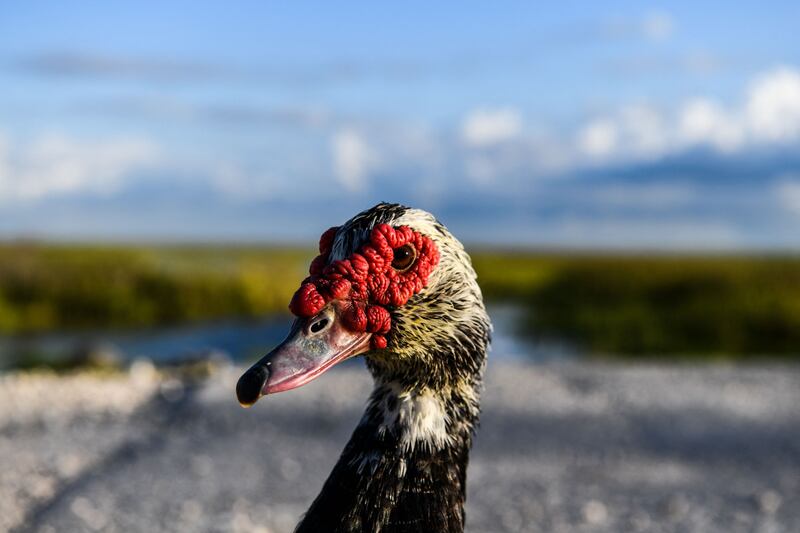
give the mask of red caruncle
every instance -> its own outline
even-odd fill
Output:
[[[403,306],[426,286],[429,276],[439,261],[439,253],[433,240],[405,226],[393,227],[387,224],[381,224],[373,228],[368,241],[356,252],[344,259],[328,263],[337,227],[330,228],[320,238],[319,249],[320,253],[312,262],[309,270],[310,276],[306,278],[294,295],[289,307],[294,315],[305,318],[314,316],[333,300],[343,301],[348,305],[342,317],[344,325],[352,331],[372,333],[371,345],[373,349],[385,348],[387,344],[386,334],[391,330],[390,308]],[[395,250],[406,245],[413,246],[416,253],[415,261],[406,271],[397,271],[392,266]]]

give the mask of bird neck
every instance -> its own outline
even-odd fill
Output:
[[[462,532],[464,524],[464,505],[466,494],[466,472],[473,431],[478,419],[478,400],[480,377],[469,383],[458,383],[439,389],[401,385],[398,381],[378,379],[362,419],[321,492],[298,527],[297,532],[320,531],[353,532],[357,531],[391,533],[419,531]]]

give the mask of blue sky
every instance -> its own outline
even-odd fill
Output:
[[[290,241],[313,238],[323,229],[380,200],[403,202],[431,210],[466,241],[486,244],[618,248],[797,248],[800,244],[800,50],[796,34],[800,16],[798,3],[578,2],[544,6],[531,3],[389,3],[139,2],[27,2],[5,7],[0,18],[0,236],[4,238]]]

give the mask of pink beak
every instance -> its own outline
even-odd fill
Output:
[[[354,356],[367,352],[370,348],[371,333],[361,332],[351,332],[344,327],[340,318],[343,304],[334,300],[314,317],[296,319],[287,338],[279,345],[256,363],[240,377],[236,389],[238,400],[243,407],[250,407],[263,395],[294,389],[311,381],[338,363]]]

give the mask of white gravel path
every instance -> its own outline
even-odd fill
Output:
[[[484,398],[484,413],[469,472],[468,532],[518,531],[571,532],[800,532],[800,367],[638,366],[576,363],[539,365],[503,362],[490,365]],[[160,375],[146,364],[136,365],[129,374],[103,375],[85,373],[71,376],[8,374],[0,377],[0,531],[242,531],[289,532],[317,493],[360,416],[371,383],[360,363],[335,370],[305,388],[265,399],[248,411],[236,405],[233,388],[241,368],[224,368],[200,383],[183,382]]]

